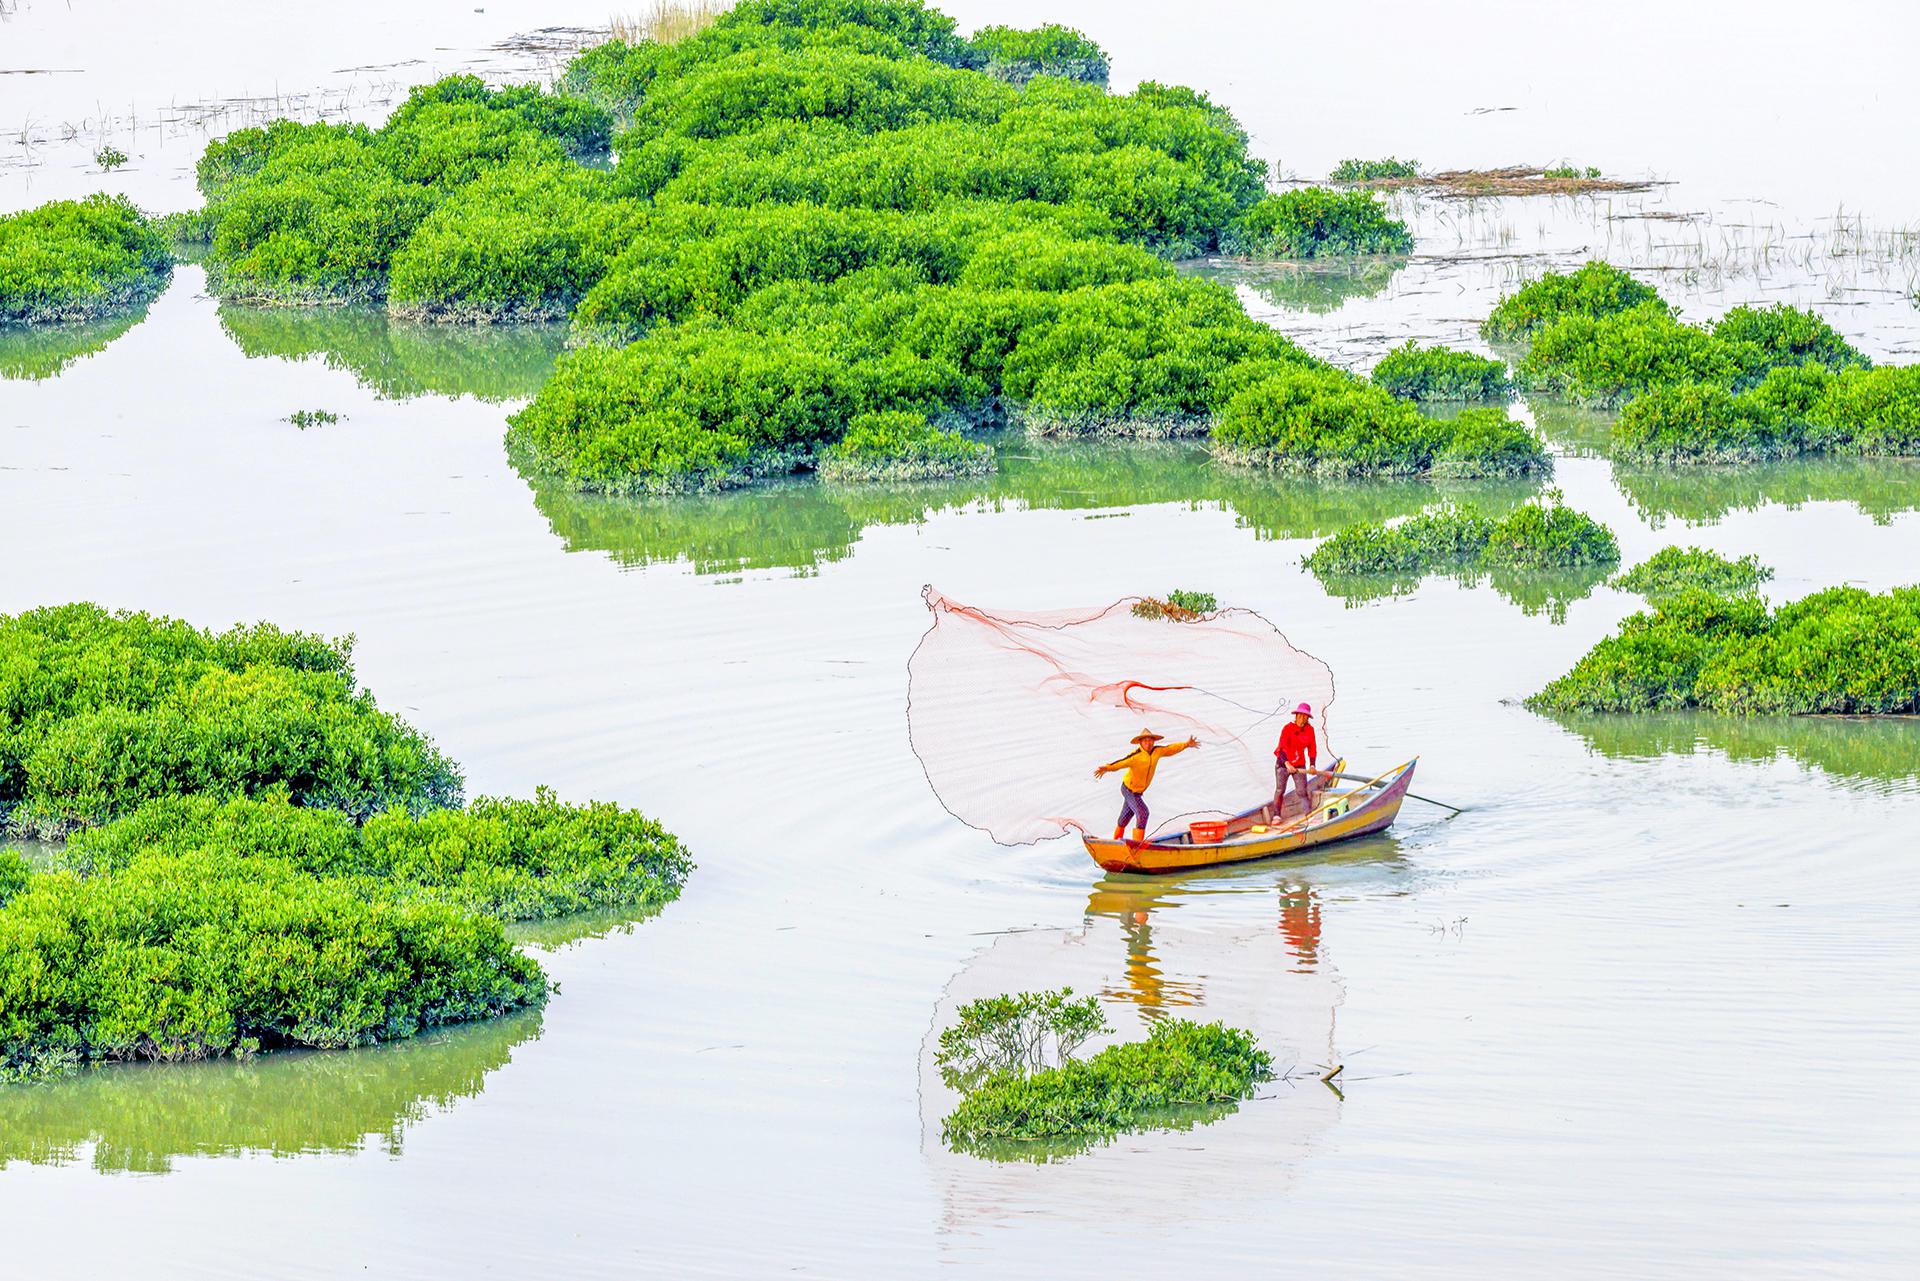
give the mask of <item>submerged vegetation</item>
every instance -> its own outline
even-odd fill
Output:
[[[1412,162],[1404,162],[1410,171],[1402,173],[1388,171],[1404,163],[1390,159],[1385,161],[1343,161],[1331,180],[1384,189],[1418,188],[1425,194],[1454,199],[1478,200],[1493,197],[1557,196],[1645,191],[1656,185],[1653,181],[1603,177],[1597,167],[1562,164],[1547,166],[1521,164],[1488,169],[1419,172]]]
[[[82,200],[59,201],[0,218],[0,325],[92,320],[141,305],[157,295],[170,276],[174,260],[168,242],[151,221],[123,197],[95,195]]]
[[[1454,401],[1503,400],[1513,388],[1504,362],[1443,346],[1421,347],[1412,339],[1387,353],[1377,364],[1372,374],[1373,383],[1394,395],[1414,401]]]
[[[533,800],[483,799],[462,809],[460,771],[415,730],[379,708],[353,678],[349,644],[261,624],[214,633],[174,620],[77,604],[0,617],[0,829],[70,838],[55,870],[28,874],[17,856],[0,857],[0,1080],[33,1078],[91,1061],[193,1059],[291,1045],[332,1048],[371,1043],[544,1000],[541,969],[512,947],[500,923],[612,906],[646,911],[675,897],[691,865],[677,841],[648,818],[609,804],[566,806],[544,790]]]
[[[1691,587],[1657,600],[1653,610],[1630,617],[1564,675],[1527,700],[1529,706],[1541,711],[1618,713],[1692,709],[1739,714],[1813,713],[1892,714],[1920,712],[1920,586],[1879,594],[1838,586],[1771,611],[1755,594],[1721,595]]]
[[[1616,576],[1609,585],[1621,590],[1635,593],[1655,602],[1674,597],[1688,590],[1700,590],[1719,595],[1735,595],[1757,591],[1760,585],[1773,577],[1773,570],[1751,555],[1730,559],[1700,548],[1670,546],[1660,550],[1646,561]]]

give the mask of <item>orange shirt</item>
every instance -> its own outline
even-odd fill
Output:
[[[1289,766],[1304,768],[1317,762],[1317,743],[1314,730],[1311,725],[1300,725],[1290,721],[1281,731],[1275,755],[1284,759]]]
[[[1138,750],[1121,760],[1111,763],[1108,769],[1123,769],[1127,772],[1122,784],[1135,793],[1143,793],[1153,779],[1159,760],[1185,750],[1189,744],[1183,743]]]

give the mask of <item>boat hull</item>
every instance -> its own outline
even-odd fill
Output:
[[[1265,833],[1251,831],[1257,820],[1271,813],[1270,803],[1235,816],[1228,838],[1218,843],[1193,844],[1184,832],[1140,843],[1082,835],[1088,854],[1107,872],[1166,874],[1290,855],[1386,830],[1395,820],[1409,788],[1416,761],[1410,761],[1380,779],[1378,788],[1365,792],[1334,793],[1320,801],[1322,808],[1343,798],[1352,798],[1349,808]]]

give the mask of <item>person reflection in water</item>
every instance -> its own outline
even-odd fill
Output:
[[[1122,784],[1123,804],[1113,836],[1114,841],[1122,838],[1130,817],[1134,827],[1134,843],[1145,842],[1149,813],[1143,794],[1151,783],[1160,760],[1199,745],[1197,740],[1191,737],[1184,742],[1161,747],[1162,736],[1147,729],[1130,740],[1136,749],[1127,756],[1096,768],[1094,777],[1099,778],[1113,772],[1126,771]]]
[[[1318,948],[1321,937],[1321,909],[1315,891],[1309,886],[1289,885],[1282,888],[1280,918],[1278,927],[1297,962],[1294,972],[1310,972],[1318,967]]]

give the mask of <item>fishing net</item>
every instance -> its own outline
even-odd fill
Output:
[[[1163,760],[1146,797],[1156,834],[1190,820],[1241,811],[1273,795],[1273,747],[1290,710],[1302,700],[1313,706],[1323,764],[1330,756],[1324,711],[1333,696],[1333,674],[1322,661],[1296,648],[1264,617],[1240,608],[1199,615],[1160,611],[1155,602],[1131,597],[1101,609],[1028,613],[990,612],[949,599],[930,587],[923,591],[932,622],[909,664],[909,733],[937,797],[952,814],[1006,845],[1031,843],[1078,829],[1109,833],[1120,808],[1119,774],[1094,779],[1093,768],[1129,754],[1131,737],[1148,728],[1174,743],[1195,736],[1202,746]]]

